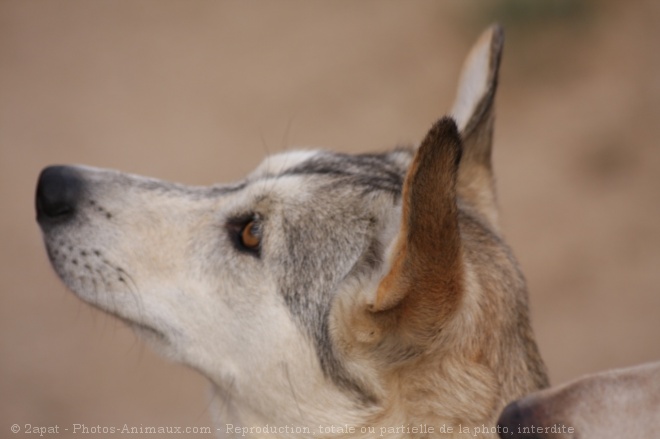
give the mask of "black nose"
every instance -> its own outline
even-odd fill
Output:
[[[51,166],[42,170],[38,181],[35,200],[38,222],[43,225],[66,221],[70,219],[74,216],[83,192],[83,181],[80,175],[74,168],[65,166]]]

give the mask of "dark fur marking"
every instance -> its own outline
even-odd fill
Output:
[[[396,163],[391,153],[350,155],[333,153],[323,153],[285,171],[282,175],[325,175],[331,177],[329,184],[342,183],[364,188],[365,192],[378,191],[386,191],[398,196],[400,194],[406,169],[402,168],[400,164]],[[395,153],[401,152],[405,150],[396,150]]]
[[[376,269],[381,263],[382,244],[376,238],[374,231],[377,225],[377,219],[363,216],[359,209],[349,204],[337,205],[337,201],[341,201],[346,190],[357,188],[365,195],[374,192],[384,192],[392,195],[395,203],[400,197],[404,178],[412,151],[397,150],[392,153],[353,155],[323,153],[284,171],[281,175],[311,175],[327,177],[327,181],[323,181],[318,196],[311,205],[306,205],[298,217],[286,217],[283,222],[283,233],[287,238],[287,254],[282,259],[286,261],[286,275],[280,281],[280,291],[289,310],[313,342],[323,371],[337,386],[358,396],[364,405],[376,404],[376,398],[369,392],[344,369],[331,340],[329,325],[329,316],[335,293],[342,280]],[[342,251],[324,250],[333,246],[340,246]],[[337,218],[341,218],[343,227],[337,227]],[[324,224],[335,222],[324,229]],[[347,197],[354,202],[356,197]],[[300,227],[301,223],[310,227]]]

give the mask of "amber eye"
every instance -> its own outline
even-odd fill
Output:
[[[241,243],[245,248],[250,249],[256,249],[260,246],[261,239],[260,233],[254,220],[247,223],[243,228],[240,235],[240,239]]]
[[[230,240],[236,250],[240,252],[247,253],[258,258],[261,256],[261,250],[263,234],[262,227],[263,223],[260,217],[255,214],[238,216],[228,219],[225,226]]]

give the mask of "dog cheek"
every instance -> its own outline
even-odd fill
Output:
[[[376,353],[376,348],[382,341],[385,336],[382,325],[376,325],[370,313],[367,304],[374,295],[377,285],[376,281],[364,278],[351,280],[338,294],[333,302],[329,320],[330,335],[335,347],[337,354],[345,365],[348,373],[352,376],[378,401],[386,397],[382,378],[375,372],[383,370],[381,358]]]

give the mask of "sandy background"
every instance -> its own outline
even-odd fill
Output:
[[[1,1],[0,6],[0,409],[0,437],[11,437],[11,424],[56,425],[145,425],[210,426],[205,380],[196,373],[156,357],[122,325],[81,303],[58,282],[46,259],[33,211],[33,193],[39,169],[51,163],[81,163],[124,170],[191,184],[236,180],[257,165],[264,155],[295,146],[322,146],[340,151],[367,152],[421,139],[429,125],[450,107],[461,61],[484,24],[497,19],[506,25],[507,37],[498,105],[495,158],[503,228],[528,277],[536,335],[555,384],[586,373],[660,358],[660,7],[657,1],[612,1],[490,2],[485,10],[473,2],[406,1],[320,2],[260,1]]]

